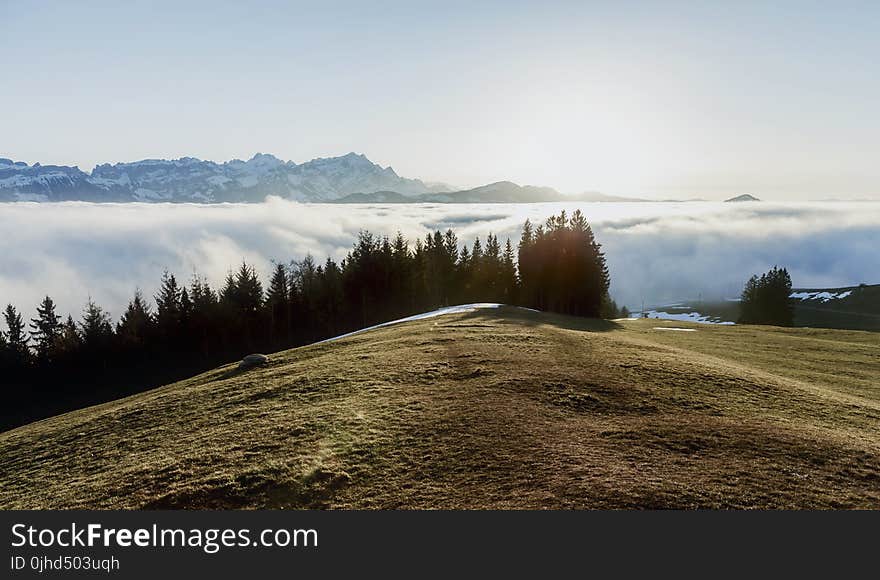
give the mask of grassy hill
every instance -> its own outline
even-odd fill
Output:
[[[866,332],[741,326],[724,327],[653,320],[595,321],[503,308],[447,315],[380,328],[335,341],[276,353],[267,366],[240,373],[231,365],[142,394],[48,419],[0,434],[0,508],[588,508],[880,508],[880,335]]]

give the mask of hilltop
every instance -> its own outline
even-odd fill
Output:
[[[726,202],[751,202],[762,201],[756,197],[749,194],[743,194],[738,196],[737,196],[724,200]]]
[[[275,354],[267,366],[240,373],[231,365],[142,394],[48,419],[0,434],[0,507],[9,508],[781,508],[880,507],[880,392],[880,334],[847,331],[710,326],[647,320],[605,321],[558,316],[505,307],[417,319]]]

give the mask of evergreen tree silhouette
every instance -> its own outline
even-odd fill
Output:
[[[117,324],[116,331],[121,347],[127,349],[137,350],[145,348],[153,330],[154,325],[149,305],[145,301],[140,290],[138,289]]]
[[[518,304],[518,282],[514,252],[509,237],[506,241],[501,263],[500,279],[501,293],[500,301],[509,304]]]
[[[38,361],[42,364],[49,364],[55,352],[61,328],[61,317],[56,314],[56,308],[52,299],[47,295],[37,309],[37,318],[31,320],[31,336],[34,341],[34,345]]]
[[[5,339],[7,357],[10,365],[16,368],[22,368],[30,362],[30,352],[28,342],[29,342],[24,323],[20,314],[13,305],[8,304],[4,311],[4,320],[6,324],[7,330],[4,335]]]
[[[275,266],[266,295],[266,305],[269,321],[270,340],[276,345],[287,345],[291,338],[291,305],[290,298],[291,290],[286,267],[279,262]]]
[[[80,335],[83,347],[86,351],[99,357],[106,351],[113,338],[113,329],[109,315],[99,306],[93,301],[89,299],[83,313],[82,320],[80,323]]]

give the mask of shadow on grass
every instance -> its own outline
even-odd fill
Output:
[[[586,332],[608,332],[624,328],[619,323],[603,319],[579,317],[547,312],[532,311],[527,309],[511,306],[503,306],[497,309],[477,309],[463,314],[461,320],[489,320],[498,321],[499,319],[527,327],[535,327],[545,325],[550,325],[565,329]]]

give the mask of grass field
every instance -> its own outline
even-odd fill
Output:
[[[704,325],[652,320],[594,321],[502,308],[441,316],[377,329],[336,341],[273,354],[268,365],[239,374],[230,366],[125,399],[48,419],[0,434],[0,508],[880,508],[880,334],[854,331]]]

